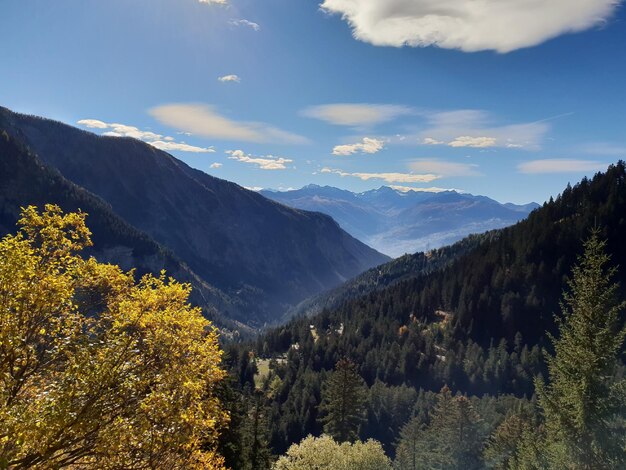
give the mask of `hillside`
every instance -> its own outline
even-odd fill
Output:
[[[427,274],[442,268],[448,265],[469,251],[475,249],[480,243],[486,243],[493,238],[499,236],[499,231],[496,230],[477,235],[471,235],[451,245],[425,252],[404,255],[380,266],[371,269],[347,281],[335,288],[315,295],[304,300],[287,312],[287,317],[312,316],[317,314],[324,310],[334,310],[346,302],[389,287],[401,282]]]
[[[612,264],[620,266],[617,272],[623,296],[626,277],[626,218],[626,165],[621,161],[589,180],[585,178],[514,226],[493,232],[476,244],[467,239],[469,248],[435,269],[425,269],[421,262],[403,272],[394,262],[380,267],[378,271],[400,272],[408,278],[379,289],[366,289],[360,297],[353,290],[340,302],[314,316],[296,319],[261,336],[251,348],[263,357],[275,359],[263,387],[275,382],[268,405],[272,411],[272,445],[280,450],[310,433],[321,433],[316,405],[321,398],[322,384],[339,359],[348,358],[356,364],[367,385],[390,396],[386,399],[393,404],[396,394],[422,389],[436,391],[446,384],[454,391],[477,395],[510,393],[529,397],[534,392],[533,377],[546,372],[541,348],[548,345],[545,331],[556,332],[553,317],[558,310],[566,279],[593,227],[599,227],[601,236],[607,239],[607,251],[612,254]],[[366,434],[391,445],[397,437],[375,426]],[[235,368],[245,378],[245,362]],[[368,422],[377,422],[377,416],[368,416]],[[378,413],[382,404],[377,404],[374,411]]]
[[[192,168],[168,154],[140,141],[127,138],[100,137],[51,120],[16,114],[2,107],[0,111],[0,128],[28,147],[47,165],[56,169],[68,180],[96,195],[106,202],[115,214],[171,251],[202,279],[241,303],[241,308],[225,308],[224,315],[256,327],[276,320],[290,306],[309,296],[333,287],[371,267],[385,262],[389,259],[350,236],[326,215],[287,208],[232,183],[212,177]]]
[[[386,186],[361,193],[356,193],[327,186],[309,185],[300,189],[282,192],[263,190],[263,195],[292,207],[322,212],[331,216],[349,233],[380,251],[395,257],[408,253],[427,251],[451,244],[472,233],[480,233],[514,224],[525,217],[538,206],[535,202],[524,205],[502,204],[490,198],[451,191],[436,192],[400,191]]]
[[[184,282],[189,282],[193,285],[192,300],[203,309],[206,316],[214,320],[223,329],[250,330],[241,324],[226,318],[219,312],[239,309],[238,302],[201,279],[170,251],[114,214],[106,203],[93,194],[67,180],[56,171],[47,167],[28,149],[4,132],[0,132],[0,236],[14,232],[21,208],[31,204],[42,208],[45,204],[57,204],[67,211],[81,210],[87,213],[94,246],[86,250],[86,254],[93,256],[103,262],[115,263],[126,270],[136,269],[138,276],[148,272],[157,273],[164,269],[171,275]]]

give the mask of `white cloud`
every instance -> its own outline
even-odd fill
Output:
[[[180,143],[169,141],[151,141],[147,143],[161,150],[168,151],[178,151],[196,153],[212,153],[216,151],[211,147],[205,148],[194,146],[184,143]]]
[[[132,126],[116,123],[112,123],[108,125],[109,131],[103,133],[103,135],[109,136],[120,137],[129,137],[145,141],[155,141],[159,140],[164,137],[151,131],[143,131],[134,126]]]
[[[334,147],[332,153],[334,155],[341,156],[345,156],[353,154],[358,152],[370,154],[374,154],[378,152],[384,148],[384,141],[378,139],[366,137],[359,143],[343,145],[339,145]]]
[[[254,30],[255,31],[260,31],[261,28],[259,24],[245,19],[234,19],[228,22],[232,25],[235,26],[245,26],[250,28]]]
[[[426,137],[422,139],[422,143],[425,145],[441,145],[446,143],[442,141],[439,141],[430,137]]]
[[[175,103],[159,106],[151,109],[149,113],[161,123],[182,131],[217,139],[243,141],[260,143],[265,142],[296,144],[308,143],[308,138],[275,128],[264,123],[235,121],[218,114],[212,106],[200,104],[193,104]]]
[[[241,79],[238,75],[234,74],[228,74],[230,75],[225,75],[217,78],[219,81],[225,83],[233,82],[234,83],[240,83]]]
[[[517,166],[518,172],[522,173],[531,174],[562,173],[592,172],[605,170],[609,164],[588,160],[566,159],[544,159],[542,160],[535,160],[522,163]]]
[[[391,188],[397,191],[404,192],[425,192],[438,193],[443,192],[454,191],[460,193],[465,193],[466,191],[458,189],[452,188],[428,187],[423,188],[417,187],[400,186],[396,185],[390,185]]]
[[[263,156],[255,156],[247,154],[241,150],[229,150],[225,152],[230,155],[228,158],[234,160],[245,163],[253,164],[264,170],[283,170],[287,168],[285,164],[294,162],[291,159],[269,155]]]
[[[477,171],[478,165],[474,164],[451,162],[436,160],[417,160],[409,164],[409,168],[414,171],[421,173],[430,173],[438,175],[440,177],[453,177],[474,176],[478,176],[481,174]]]
[[[424,145],[447,145],[453,147],[465,147],[484,148],[488,147],[521,148],[528,150],[538,150],[541,146],[543,140],[550,128],[550,124],[546,120],[524,123],[502,125],[489,113],[482,110],[464,109],[441,112],[422,112],[421,114],[426,120],[426,128],[416,136]]]
[[[256,192],[262,191],[265,188],[261,187],[255,186],[252,187],[244,186],[245,189]]]
[[[581,31],[601,24],[609,18],[621,2],[620,0],[485,0],[475,1],[461,0],[324,0],[320,7],[327,12],[338,14],[352,27],[354,38],[379,46],[390,46],[401,47],[406,45],[417,47],[436,46],[448,49],[458,49],[468,52],[484,50],[493,50],[503,53],[526,47],[534,46],[565,33]]]
[[[222,167],[223,165],[224,164],[220,163],[215,162],[210,165],[210,168],[214,169],[218,169]]]
[[[228,4],[227,0],[199,0],[200,3],[211,4],[226,5]]]
[[[411,114],[412,110],[406,106],[382,104],[360,104],[338,103],[309,107],[301,112],[305,116],[315,118],[337,125],[352,126],[368,126],[390,121],[400,116],[404,115]]]
[[[88,128],[105,129],[109,128],[109,124],[106,123],[102,121],[93,119],[85,119],[77,121],[77,125],[78,124]]]
[[[161,150],[168,151],[179,151],[195,153],[211,153],[215,151],[212,147],[205,148],[189,145],[183,142],[176,142],[174,138],[169,136],[165,136],[149,131],[144,131],[134,126],[117,123],[106,123],[102,121],[93,119],[78,120],[77,124],[92,129],[107,130],[101,135],[113,137],[131,137],[145,142]]]
[[[388,183],[427,183],[440,178],[440,176],[432,174],[395,173],[367,173],[357,172],[353,173],[345,172],[341,170],[325,167],[320,170],[321,173],[327,173],[336,174],[343,177],[355,177],[365,181],[373,179],[378,179],[383,180]]]
[[[497,139],[492,137],[485,137],[459,136],[452,141],[448,143],[449,146],[454,147],[463,147],[484,148],[496,146]]]

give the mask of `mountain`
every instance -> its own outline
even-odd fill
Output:
[[[424,251],[454,243],[470,233],[479,233],[513,224],[527,216],[538,204],[515,205],[510,203],[502,204],[490,198],[451,191],[435,193],[412,191],[405,192],[384,186],[378,189],[360,193],[355,193],[327,186],[309,185],[300,189],[282,192],[266,190],[261,194],[289,206],[306,210],[318,211],[330,215],[349,233],[380,251],[396,257],[406,253]]]
[[[245,332],[249,330],[245,325],[225,318],[219,312],[235,308],[238,302],[202,280],[171,252],[142,232],[133,227],[112,212],[111,207],[98,197],[64,178],[59,172],[46,166],[24,145],[2,130],[0,137],[0,236],[14,232],[21,208],[32,204],[41,208],[46,204],[56,204],[68,211],[82,210],[88,214],[87,223],[92,233],[93,247],[85,249],[85,254],[93,256],[101,261],[114,263],[126,270],[135,269],[139,275],[151,272],[158,273],[164,269],[178,280],[191,283],[193,287],[191,300],[203,308],[204,314],[218,324],[225,335],[230,333],[225,330],[238,330]]]
[[[345,233],[329,216],[289,208],[230,182],[212,177],[149,145],[134,139],[97,136],[58,122],[18,114],[0,107],[0,129],[36,155],[43,164],[58,171],[63,178],[95,195],[107,204],[111,212],[170,251],[201,279],[239,304],[222,312],[226,316],[255,327],[274,321],[289,307],[309,296],[333,287],[365,270],[390,259]]]
[[[363,297],[374,292],[383,290],[401,282],[431,273],[446,266],[483,243],[488,243],[491,238],[499,236],[499,230],[494,230],[483,234],[470,235],[454,244],[425,252],[404,255],[382,265],[372,268],[334,288],[315,295],[304,300],[289,310],[286,314],[285,319],[303,316],[313,316],[325,310],[333,310],[351,300]]]
[[[511,343],[518,332],[534,344],[544,341],[543,331],[552,328],[553,314],[558,311],[564,281],[582,248],[582,242],[589,234],[592,227],[597,226],[608,241],[608,249],[617,265],[626,266],[626,245],[622,242],[626,237],[626,166],[621,161],[591,179],[584,179],[574,187],[568,186],[556,200],[551,200],[515,225],[479,236],[472,236],[453,246],[424,255],[418,254],[392,261],[367,272],[332,292],[342,292],[335,301],[325,293],[314,297],[329,302],[325,307],[330,310],[354,310],[354,314],[365,315],[364,302],[368,303],[367,310],[384,311],[388,315],[411,315],[432,319],[436,311],[452,312],[456,326],[464,330],[475,341],[488,345],[492,339],[506,338]],[[626,268],[618,271],[623,285],[626,280]],[[430,257],[438,262],[430,265],[425,260]],[[392,308],[384,308],[391,298]],[[366,286],[382,284],[378,289]],[[302,304],[307,305],[312,299],[307,299]],[[315,313],[303,309],[300,313]]]
[[[426,393],[439,391],[446,384],[452,391],[476,396],[491,395],[492,408],[497,396],[513,403],[516,398],[506,394],[530,398],[534,392],[534,377],[546,374],[544,348],[551,349],[547,334],[557,334],[554,318],[572,269],[583,250],[583,242],[595,227],[606,242],[606,250],[611,256],[610,264],[617,267],[616,280],[620,282],[619,299],[626,296],[626,164],[622,160],[607,170],[564,190],[560,196],[548,202],[515,225],[465,240],[459,244],[436,253],[430,266],[426,255],[403,257],[363,274],[351,282],[316,315],[298,318],[263,334],[253,343],[239,345],[232,356],[242,358],[260,355],[271,366],[262,385],[268,397],[273,448],[285,449],[309,434],[321,433],[319,405],[324,382],[339,360],[347,358],[354,363],[369,388],[371,407],[367,414],[368,429],[364,437],[377,439],[389,446],[398,441],[399,429],[389,434],[390,416],[406,416],[407,409],[418,409],[403,404],[404,397],[412,395],[409,403],[420,402]],[[239,377],[246,377],[246,372],[256,364],[241,361],[234,367]],[[494,409],[483,409],[488,416]]]

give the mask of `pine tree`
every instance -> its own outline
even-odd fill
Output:
[[[270,469],[272,460],[271,452],[269,448],[269,426],[267,418],[267,408],[264,406],[262,394],[256,391],[248,392],[247,390],[244,394],[246,402],[251,405],[247,412],[247,416],[243,431],[243,442],[242,451],[244,463],[242,467],[243,470],[261,470]]]
[[[512,414],[504,419],[504,421],[497,427],[488,440],[484,455],[487,467],[496,470],[508,470],[512,468],[518,468],[521,452],[520,443],[524,436],[524,432],[531,429],[531,424],[528,418],[519,414]],[[526,461],[529,458],[525,457]]]
[[[433,414],[432,422],[428,428],[425,438],[428,442],[429,451],[424,449],[423,457],[427,464],[425,468],[448,470],[457,469],[469,470],[482,468],[482,434],[480,430],[480,418],[467,398],[463,396],[453,397],[449,388],[445,385],[438,396],[438,402]]]
[[[402,429],[400,433],[400,439],[396,451],[396,458],[394,462],[394,468],[398,470],[417,470],[421,468],[421,454],[423,451],[423,442],[425,426],[420,417],[413,417]]]
[[[340,442],[354,442],[358,437],[359,428],[364,419],[366,399],[366,387],[364,381],[357,371],[355,364],[348,360],[344,359],[337,362],[335,371],[329,377],[323,387],[320,409],[324,414],[321,420],[324,425],[324,432]]]
[[[614,379],[619,356],[626,334],[626,330],[621,324],[620,314],[626,305],[617,301],[618,285],[612,280],[617,268],[607,266],[611,257],[605,253],[605,241],[600,240],[598,231],[594,230],[590,238],[585,242],[584,253],[573,270],[572,280],[568,281],[569,292],[565,294],[562,304],[562,316],[557,319],[560,334],[558,339],[551,337],[555,353],[547,358],[549,377],[547,386],[540,379],[536,381],[540,407],[544,412],[546,427],[546,450],[551,468],[585,470],[625,468],[626,463],[624,431],[615,429],[617,419],[624,404],[624,396],[617,391],[624,388],[624,382],[617,384]]]

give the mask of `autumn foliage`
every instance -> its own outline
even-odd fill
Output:
[[[132,272],[124,272],[116,266],[80,257],[79,252],[92,244],[84,213],[64,213],[56,206],[48,205],[42,213],[32,206],[23,210],[19,233],[0,240],[0,424],[0,468],[120,468],[131,469],[222,468],[222,461],[215,451],[215,442],[219,429],[229,420],[214,393],[215,386],[224,376],[216,331],[197,309],[188,304],[189,286],[161,276],[145,275],[137,283]]]

